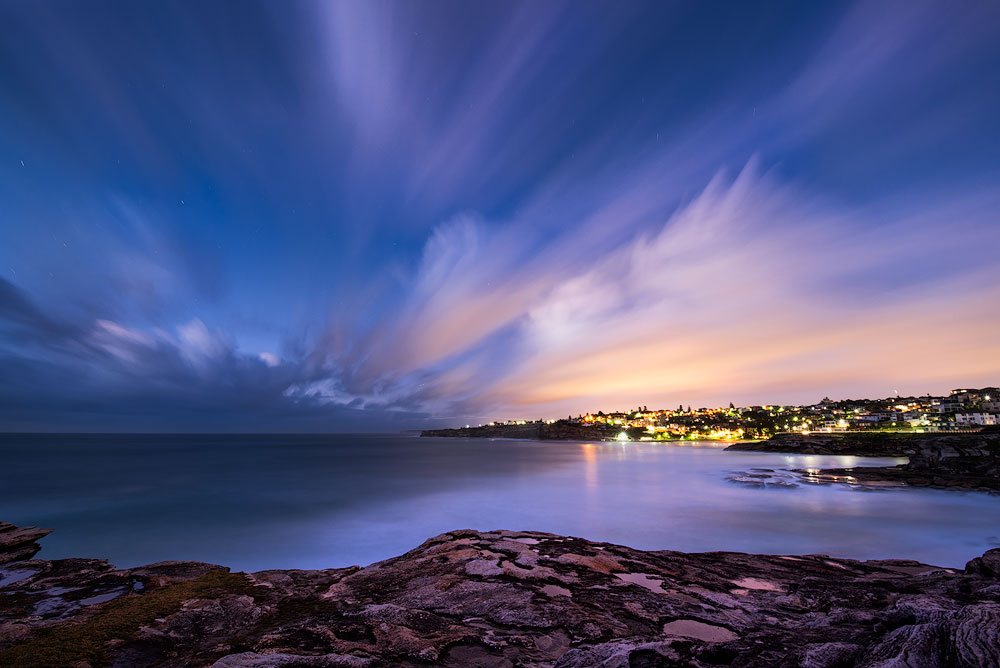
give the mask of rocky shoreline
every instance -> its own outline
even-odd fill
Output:
[[[891,467],[859,467],[797,471],[806,481],[817,483],[833,482],[869,486],[913,486],[1000,493],[1000,432],[948,434],[891,434],[874,432],[837,434],[781,434],[766,441],[734,444],[726,450],[762,452],[782,452],[800,454],[908,457],[907,463]]]
[[[559,440],[580,441],[613,440],[624,431],[634,441],[647,434],[644,429],[638,428],[623,428],[619,426],[601,424],[583,425],[560,420],[553,422],[530,422],[523,424],[493,424],[471,427],[423,430],[420,437],[517,439],[536,440]]]
[[[123,570],[97,559],[33,559],[47,530],[0,524],[0,666],[96,666],[335,667],[424,666],[534,667],[743,666],[1000,666],[1000,548],[974,559],[961,571],[899,560],[865,562],[821,556],[772,556],[722,552],[695,554],[666,551],[651,552],[544,533],[455,531],[437,536],[402,556],[362,568],[234,573],[223,567],[193,562],[167,562]]]

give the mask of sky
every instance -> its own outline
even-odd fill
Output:
[[[948,392],[952,387],[1000,385],[1000,4],[976,0],[847,2],[385,2],[381,1],[91,2],[0,0],[0,431],[382,431],[651,406],[810,403],[820,399]]]

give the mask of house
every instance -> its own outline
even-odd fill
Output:
[[[985,426],[991,426],[1000,424],[1000,414],[976,412],[974,413],[956,413],[955,418],[956,426],[962,427]]]

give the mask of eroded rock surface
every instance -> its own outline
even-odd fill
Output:
[[[477,666],[481,667],[796,666],[999,666],[1000,654],[1000,549],[972,560],[964,572],[900,560],[863,562],[818,556],[787,557],[723,553],[650,552],[542,533],[462,530],[440,535],[402,556],[362,568],[241,574],[204,563],[168,562],[135,569],[116,569],[100,559],[38,560],[22,538],[0,543],[0,666],[151,666],[282,667]],[[42,537],[47,531],[0,525],[4,534]]]
[[[51,532],[51,530],[32,527],[20,527],[0,520],[0,564],[27,559],[33,556],[39,551],[40,547],[37,541]]]

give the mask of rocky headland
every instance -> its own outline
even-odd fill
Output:
[[[645,430],[638,428],[623,428],[615,425],[599,424],[585,425],[564,420],[559,420],[554,422],[530,422],[523,424],[491,424],[473,427],[426,430],[421,431],[421,437],[480,438],[497,438],[543,440],[567,440],[578,441],[613,440],[624,431],[630,439],[637,440],[646,434]]]
[[[765,441],[733,444],[726,450],[823,455],[843,455],[893,457],[908,457],[907,463],[889,467],[859,467],[798,471],[807,481],[817,483],[836,482],[872,486],[914,486],[992,492],[1000,492],[1000,431],[978,433],[936,433],[914,434],[899,433],[781,434]]]
[[[402,556],[361,568],[233,573],[224,567],[192,562],[167,562],[120,570],[100,559],[34,559],[45,530],[0,523],[0,666],[98,666],[333,667],[424,666],[500,667],[807,666],[813,668],[855,666],[1000,666],[1000,549],[991,550],[959,571],[900,560],[862,562],[821,556],[772,556],[722,552],[695,554],[666,551],[650,552],[544,533],[455,531],[437,536]]]

